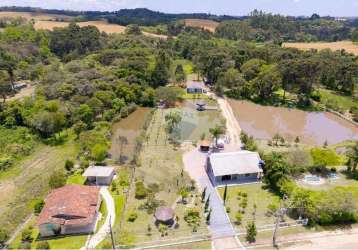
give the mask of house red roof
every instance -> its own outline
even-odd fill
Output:
[[[45,198],[45,205],[40,214],[37,221],[37,225],[52,223],[50,224],[71,225],[85,225],[93,222],[96,218],[97,206],[99,199],[99,188],[94,186],[72,185],[68,185],[54,190]]]

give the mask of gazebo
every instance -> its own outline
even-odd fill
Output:
[[[174,220],[175,214],[173,209],[169,207],[160,207],[156,209],[154,216],[156,220],[156,224],[161,223],[168,225],[172,225],[174,224]]]

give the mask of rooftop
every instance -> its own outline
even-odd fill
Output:
[[[84,177],[107,177],[111,176],[114,170],[114,168],[113,167],[95,166],[90,166],[92,167],[88,167],[83,174]]]
[[[257,152],[243,151],[237,151],[239,152],[221,153],[214,153],[209,156],[212,169],[215,176],[221,176],[237,174],[247,174],[263,172],[263,171],[259,164],[261,160],[259,155]]]
[[[173,219],[175,215],[173,209],[169,207],[160,207],[158,209],[157,207],[154,217],[159,221],[165,222]]]
[[[94,186],[72,185],[68,185],[54,190],[45,198],[45,205],[40,214],[37,220],[37,225],[52,223],[52,224],[69,225],[85,225],[93,222],[96,216],[97,205],[99,198],[99,188]]]
[[[204,88],[205,86],[205,84],[203,82],[189,81],[187,83],[187,88],[195,88],[199,89],[200,88]]]

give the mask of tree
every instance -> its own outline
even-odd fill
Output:
[[[128,35],[141,35],[142,33],[140,28],[139,25],[135,24],[131,24],[127,26],[125,30],[125,33]]]
[[[183,187],[185,188],[181,188],[179,191],[179,194],[182,198],[182,203],[185,203],[186,202],[186,198],[187,198],[189,194],[187,190],[187,188]]]
[[[93,119],[94,117],[94,113],[90,106],[89,106],[86,104],[81,104],[77,109],[75,112],[74,116],[76,117],[77,121],[81,121],[87,125],[92,124]]]
[[[225,133],[225,129],[221,126],[217,126],[219,125],[215,126],[214,128],[210,128],[209,131],[214,138],[215,138],[215,143],[217,147],[217,144],[219,137]]]
[[[256,241],[257,231],[256,226],[254,221],[251,221],[247,224],[246,229],[247,233],[246,236],[246,240],[251,243],[252,243]]]
[[[354,145],[350,146],[350,147],[347,153],[348,161],[347,163],[349,172],[351,172],[355,177],[356,178],[358,177],[357,173],[358,161],[358,143],[357,141]]]
[[[209,226],[211,218],[212,209],[210,209],[206,217],[206,222]]]
[[[56,171],[50,176],[49,181],[49,185],[51,189],[55,189],[64,186],[66,183],[66,177],[63,171]]]
[[[27,228],[23,230],[21,234],[21,241],[24,242],[32,242],[33,239],[32,234],[32,230],[29,228]]]
[[[175,106],[175,103],[181,98],[182,94],[184,94],[183,90],[181,88],[173,87],[160,87],[155,90],[155,96],[157,101],[163,101],[165,102],[167,106],[171,107]]]
[[[50,249],[50,245],[49,245],[48,241],[41,241],[37,243],[36,248],[36,249],[41,250],[41,249],[45,250]]]
[[[100,144],[95,144],[93,148],[91,150],[91,157],[97,162],[103,162],[107,156],[107,153],[108,149],[106,145]]]
[[[81,135],[81,132],[86,130],[87,126],[83,121],[79,121],[73,125],[73,129],[76,135],[76,136],[78,140],[80,133]]]
[[[265,65],[260,68],[260,71],[256,78],[252,80],[254,92],[258,94],[258,95],[262,100],[266,100],[272,98],[274,92],[278,90],[281,85],[282,81],[282,79],[280,73],[275,65]]]
[[[207,212],[210,204],[210,195],[209,195],[206,201],[204,206],[205,212]]]
[[[0,48],[0,70],[5,70],[8,74],[11,85],[12,90],[15,90],[15,84],[14,86],[15,77],[15,73],[14,73],[17,67],[17,63],[18,61],[14,55]]]
[[[128,141],[127,137],[123,136],[120,136],[119,134],[118,139],[120,146],[120,151],[119,162],[122,163],[123,159],[123,149],[124,145],[127,145],[128,143]]]
[[[275,191],[280,191],[280,185],[283,180],[287,179],[288,171],[287,165],[284,159],[283,155],[275,152],[272,153],[264,156],[265,165],[264,172],[264,182],[266,182],[271,189]]]
[[[223,196],[224,206],[225,206],[227,198],[227,185],[225,185],[224,193]]]
[[[61,131],[64,127],[66,123],[66,119],[64,113],[62,112],[53,112],[43,111],[34,115],[30,122],[33,128],[34,128],[39,132],[42,137],[47,138]]]
[[[160,50],[155,60],[155,66],[151,76],[152,86],[155,87],[163,86],[167,83],[168,83],[170,76],[170,66],[171,64],[170,59],[164,50]]]
[[[0,69],[0,95],[3,99],[4,104],[5,102],[7,97],[12,91],[12,89],[10,81],[7,73],[4,72],[6,71],[1,71]]]
[[[186,80],[186,75],[182,64],[178,64],[175,70],[175,81],[178,83],[187,81]]]
[[[170,113],[165,115],[165,120],[167,125],[167,129],[168,133],[172,133],[177,127],[179,123],[180,123],[182,119],[181,114],[177,111],[171,111]]]
[[[207,187],[205,187],[201,195],[201,201],[204,202],[206,197],[206,193]]]
[[[353,30],[352,33],[351,37],[353,42],[358,42],[358,29],[357,28]]]

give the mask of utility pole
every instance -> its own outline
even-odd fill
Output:
[[[277,245],[276,241],[277,235],[277,234],[279,227],[280,219],[286,214],[287,208],[285,206],[283,201],[287,199],[287,196],[285,196],[284,195],[283,200],[280,201],[280,207],[278,211],[276,213],[276,218],[275,227],[273,235],[273,246],[276,247]]]
[[[115,246],[113,234],[111,222],[111,217],[110,215],[109,222],[109,226],[111,238],[112,246],[112,250],[115,250]]]

